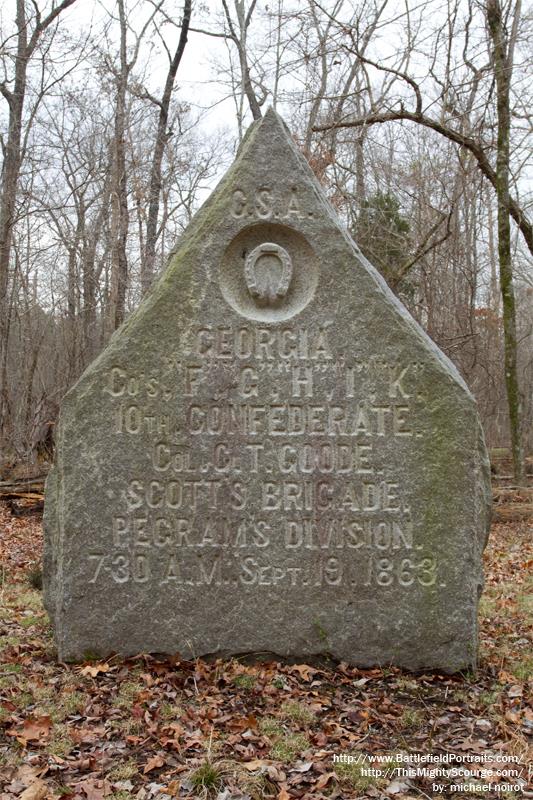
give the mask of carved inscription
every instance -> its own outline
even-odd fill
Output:
[[[416,362],[390,362],[377,356],[367,360],[349,359],[332,349],[327,325],[311,330],[287,324],[274,328],[253,325],[213,326],[206,324],[187,331],[175,352],[150,374],[136,375],[118,363],[109,372],[102,388],[110,403],[114,435],[142,443],[145,470],[128,477],[114,501],[109,546],[88,556],[87,581],[181,586],[222,585],[246,587],[281,586],[349,586],[384,591],[394,587],[406,592],[432,586],[440,580],[437,559],[416,540],[418,508],[413,508],[386,446],[392,441],[400,453],[404,441],[424,438],[423,417],[426,401],[420,386],[424,368]],[[267,189],[253,198],[234,192],[233,215],[297,212],[297,199],[277,197]]]
[[[282,193],[271,187],[265,186],[253,192],[246,192],[241,189],[233,190],[230,214],[236,220],[250,219],[267,220],[274,219],[282,221],[286,221],[303,219],[305,216],[312,217],[312,212],[305,213],[301,208],[298,187],[294,186],[288,193]]]

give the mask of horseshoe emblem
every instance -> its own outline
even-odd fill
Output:
[[[289,288],[292,277],[293,270],[291,257],[284,248],[274,243],[266,242],[253,249],[246,257],[244,271],[246,284],[249,292],[260,305],[273,306],[284,298]]]

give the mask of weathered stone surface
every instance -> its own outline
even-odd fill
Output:
[[[232,168],[185,232],[168,268],[154,290],[64,399],[58,432],[57,461],[46,487],[46,604],[54,622],[59,658],[80,659],[87,653],[179,652],[185,657],[209,654],[269,653],[302,659],[323,653],[359,665],[385,664],[454,670],[474,664],[477,646],[477,604],[489,510],[489,483],[486,454],[474,401],[454,367],[414,322],[344,231],[280,119],[271,111],[249,131]]]

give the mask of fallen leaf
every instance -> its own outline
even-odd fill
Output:
[[[250,771],[254,771],[268,766],[271,762],[267,760],[260,759],[256,759],[251,761],[242,763],[242,765],[246,770]]]
[[[156,798],[160,796],[165,788],[166,788],[164,784],[161,784],[154,782],[147,784],[147,788],[151,796]]]
[[[334,772],[330,772],[322,774],[316,783],[315,786],[316,789],[321,789],[325,787],[332,779],[336,777]]]
[[[277,796],[277,800],[291,800],[291,796],[290,795],[286,790],[285,788],[281,788]]]
[[[309,771],[313,766],[313,762],[297,762],[293,768],[292,767],[291,772],[295,772],[302,773]]]
[[[520,721],[520,717],[519,713],[510,711],[511,710],[507,710],[504,715],[506,719],[514,723],[519,723]]]
[[[266,771],[269,779],[274,782],[281,784],[285,782],[286,778],[286,774],[275,766],[271,764],[267,766]]]
[[[404,793],[409,790],[409,786],[405,783],[397,780],[393,780],[388,786],[385,790],[386,793],[392,795]]]
[[[101,780],[89,778],[74,785],[74,789],[78,792],[81,790],[86,796],[87,800],[102,800],[112,793],[112,788],[110,783],[106,779]]]
[[[45,739],[49,736],[52,725],[52,721],[49,715],[44,715],[39,717],[29,717],[24,721],[22,731],[16,736],[27,741],[37,741],[39,742]]]
[[[16,779],[22,782],[24,789],[34,782],[41,776],[43,771],[40,767],[31,766],[27,764],[22,764],[18,769],[16,775]]]
[[[229,721],[228,727],[232,730],[239,731],[243,731],[250,728],[257,729],[257,720],[254,715],[250,715],[246,717],[233,719]]]
[[[110,665],[107,663],[98,663],[96,664],[91,664],[87,665],[80,670],[80,675],[90,675],[91,677],[95,677],[99,674],[108,672],[110,669]]]
[[[160,755],[156,755],[149,759],[146,764],[143,770],[143,774],[146,774],[153,770],[164,766],[165,762],[164,758]]]
[[[293,665],[291,668],[291,672],[298,672],[303,679],[307,681],[314,675],[315,675],[317,671],[311,667],[305,664],[300,665]]]
[[[131,792],[134,786],[131,780],[125,780],[123,781],[117,781],[112,784],[114,790]]]
[[[507,695],[511,698],[522,697],[523,693],[523,689],[521,685],[515,684],[510,687],[507,691]]]
[[[15,778],[11,783],[4,787],[11,793],[15,795],[19,795],[27,786],[28,784],[21,781]],[[0,799],[1,800],[1,794]]]
[[[19,796],[19,800],[43,800],[46,796],[48,792],[48,788],[45,782],[39,779],[38,779],[25,789]]]

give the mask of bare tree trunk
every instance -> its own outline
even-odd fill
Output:
[[[328,75],[327,47],[328,37],[332,23],[332,19],[328,19],[324,32],[321,30],[314,2],[309,2],[309,7],[319,43],[319,50],[318,57],[320,64],[320,79],[319,84],[314,93],[315,95],[309,112],[307,126],[304,139],[304,154],[309,161],[311,154],[311,150],[313,135],[313,128],[318,118],[322,103],[326,95]]]
[[[497,261],[498,263],[494,233],[494,223],[492,198],[487,190],[487,197],[486,202],[488,221],[488,248],[490,264],[490,306],[497,316],[500,312],[501,292],[499,291],[497,274],[498,270]]]
[[[261,104],[258,100],[253,87],[249,68],[247,50],[247,31],[250,24],[252,15],[256,5],[256,0],[252,0],[249,9],[245,12],[244,0],[234,0],[235,7],[239,26],[239,32],[236,32],[226,0],[222,0],[225,14],[228,24],[231,38],[237,49],[240,67],[242,92],[246,97],[254,120],[261,119]]]
[[[522,485],[525,481],[524,457],[522,442],[522,426],[521,401],[517,368],[517,341],[515,300],[511,251],[511,230],[509,214],[509,189],[510,155],[509,143],[511,122],[510,109],[510,89],[513,61],[512,56],[513,42],[508,40],[502,21],[502,10],[499,0],[488,0],[486,10],[488,26],[493,48],[494,68],[497,104],[497,123],[496,186],[498,225],[498,254],[503,311],[505,367],[505,379],[508,402],[514,475],[514,479],[517,485]],[[515,21],[520,16],[520,0],[518,0],[515,10]]]
[[[357,211],[359,213],[363,207],[366,199],[366,180],[364,154],[364,145],[366,134],[366,128],[362,127],[355,143],[355,188]],[[358,93],[355,100],[358,114],[361,115],[361,101]]]
[[[23,111],[26,92],[28,64],[44,31],[54,22],[61,12],[73,4],[76,0],[64,0],[43,19],[37,4],[32,3],[32,10],[35,15],[35,27],[30,34],[26,11],[25,0],[16,0],[16,13],[17,47],[13,85],[13,90],[8,88],[6,82],[0,82],[0,91],[8,105],[8,134],[4,152],[1,180],[0,205],[0,362],[3,366],[0,370],[0,430],[4,419],[7,374],[8,320],[8,303],[7,299],[11,253],[14,229],[16,220],[15,213],[19,177],[23,158],[22,136],[23,126]]]
[[[4,153],[2,173],[2,187],[0,203],[0,352],[2,385],[0,389],[0,429],[4,428],[5,400],[7,388],[4,384],[7,379],[8,317],[8,294],[9,272],[18,182],[21,165],[22,116],[26,86],[27,65],[29,60],[26,16],[24,0],[17,0],[16,23],[18,37],[14,87],[12,91],[2,84],[2,93],[7,101],[9,109],[8,135]]]
[[[98,279],[96,266],[97,248],[109,208],[110,186],[107,180],[102,197],[101,206],[93,226],[92,230],[88,231],[84,240],[82,260],[82,271],[83,275],[82,286],[83,308],[82,312],[83,320],[83,336],[82,359],[84,365],[90,362],[95,354],[96,346],[96,294]]]
[[[114,153],[112,173],[112,217],[111,228],[112,232],[111,255],[111,283],[109,305],[109,323],[111,332],[115,330],[124,322],[125,312],[125,302],[128,279],[128,265],[126,248],[129,224],[126,165],[126,98],[129,69],[127,58],[127,24],[124,5],[124,0],[117,0],[120,25],[120,68],[115,76],[117,88],[114,127]]]
[[[162,182],[162,164],[165,146],[170,136],[168,129],[168,118],[170,102],[176,74],[186,46],[191,16],[192,0],[185,0],[180,37],[174,56],[170,64],[162,97],[158,104],[159,108],[158,123],[154,151],[151,168],[149,194],[149,204],[144,257],[141,266],[141,288],[143,296],[148,291],[153,281],[155,269],[155,258],[157,238],[157,230]]]

